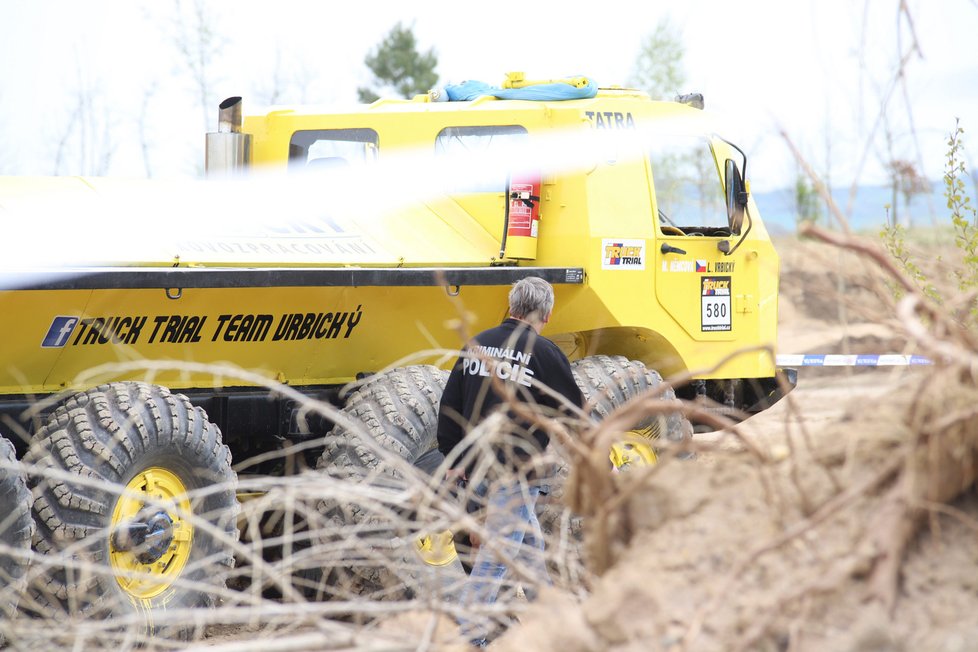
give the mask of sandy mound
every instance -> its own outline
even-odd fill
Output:
[[[970,650],[978,643],[978,545],[978,496],[973,487],[959,494],[975,466],[974,374],[957,370],[881,368],[865,370],[800,370],[798,389],[774,408],[743,423],[738,433],[704,438],[708,449],[693,460],[667,460],[639,474],[619,477],[618,491],[627,494],[635,482],[643,485],[624,502],[611,535],[615,561],[582,601],[556,590],[545,595],[492,649],[573,652],[608,650]],[[782,243],[781,353],[924,353],[907,344],[888,297],[880,294],[878,269],[854,256],[811,243]],[[935,443],[947,435],[941,420],[953,427],[954,444],[939,450]],[[922,482],[952,484],[932,490]],[[966,479],[949,477],[964,468]],[[920,510],[905,510],[910,499]],[[948,506],[942,499],[958,495]]]

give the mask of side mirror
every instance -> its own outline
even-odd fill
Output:
[[[740,234],[745,215],[748,194],[745,188],[745,183],[735,162],[731,159],[727,159],[725,163],[724,181],[726,193],[726,203],[729,228],[732,234]]]

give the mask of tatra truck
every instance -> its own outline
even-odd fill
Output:
[[[114,201],[124,182],[106,178],[0,178],[0,228],[8,261],[58,240],[38,205],[67,206],[87,220],[111,211],[111,224],[92,229],[92,239],[120,243],[89,249],[84,238],[66,244],[64,259],[1,267],[0,433],[3,438],[3,569],[12,588],[31,578],[21,606],[59,605],[82,611],[154,615],[168,609],[209,604],[233,563],[240,495],[248,477],[336,467],[338,457],[360,454],[340,445],[314,445],[331,432],[352,430],[311,413],[303,397],[328,402],[412,465],[435,449],[434,428],[441,388],[463,339],[504,319],[511,283],[532,274],[554,286],[557,308],[543,332],[567,353],[588,397],[613,409],[658,378],[674,379],[678,398],[708,397],[724,408],[750,414],[771,405],[783,392],[771,348],[777,337],[779,260],[745,179],[747,156],[717,133],[698,96],[653,102],[644,92],[574,79],[537,84],[511,73],[501,88],[446,101],[436,93],[345,108],[281,107],[245,116],[241,97],[222,102],[218,131],[208,135],[204,187],[241,188],[263,183],[260,220],[245,211],[231,230],[188,228],[215,219],[213,207],[196,211],[193,193],[168,195],[175,226],[147,199],[143,205]],[[428,171],[462,169],[465,156],[483,156],[486,172],[436,179]],[[561,83],[590,91],[569,99],[533,92]],[[306,463],[284,464],[278,452],[302,443]],[[690,426],[683,416],[665,424],[671,438]]]

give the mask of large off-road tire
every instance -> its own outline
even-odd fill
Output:
[[[590,416],[600,421],[631,399],[654,390],[663,382],[659,373],[646,367],[642,362],[628,359],[622,356],[594,355],[572,362],[572,369],[576,380],[587,402],[593,406]],[[649,415],[631,426],[632,430],[641,431],[643,435],[652,439],[663,437],[674,442],[682,442],[692,435],[692,425],[680,411],[665,414]],[[662,401],[677,401],[674,390],[670,388],[657,395]]]
[[[659,373],[646,367],[642,362],[631,360],[623,356],[594,355],[574,361],[571,365],[575,380],[591,408],[590,416],[600,422],[631,399],[654,390],[663,382]],[[560,464],[549,482],[549,492],[538,501],[537,513],[544,531],[550,533],[564,524],[568,525],[574,537],[579,538],[582,532],[580,519],[572,514],[562,505],[563,489],[569,470],[566,464]],[[680,442],[692,436],[692,426],[688,419],[678,411],[665,414],[649,415],[630,425],[630,429],[651,441],[661,437],[674,442]],[[665,401],[678,401],[673,389],[669,388],[659,394],[658,398]]]
[[[4,640],[6,625],[16,614],[17,603],[26,583],[26,573],[29,563],[33,521],[31,517],[31,496],[26,484],[23,472],[16,458],[14,446],[6,439],[0,436],[0,460],[4,466],[0,470],[0,645]]]
[[[369,482],[394,494],[405,486],[405,478],[390,460],[396,457],[412,465],[420,461],[426,470],[432,467],[430,453],[435,446],[439,403],[448,373],[433,366],[409,366],[373,376],[351,394],[343,410],[346,416],[362,426],[352,430],[338,424],[330,433],[317,468],[334,478],[353,483]],[[419,545],[414,536],[391,521],[408,517],[382,500],[369,504],[361,504],[338,497],[321,501],[320,510],[328,520],[327,531],[322,533],[323,545],[335,545],[337,540],[345,540],[348,562],[330,573],[334,592],[342,597],[403,598],[416,593],[421,584],[428,586],[449,574],[450,578],[464,575],[459,560],[433,567],[423,562],[412,546]]]
[[[188,637],[188,625],[166,619],[166,610],[213,605],[233,562],[231,549],[237,538],[236,474],[231,468],[231,456],[219,430],[200,408],[194,408],[186,397],[157,386],[130,382],[108,384],[74,395],[57,407],[33,440],[26,459],[32,466],[28,480],[33,492],[36,529],[34,539],[35,563],[47,566],[30,588],[32,608],[46,616],[49,609],[109,617],[137,613],[143,615],[140,635]]]
[[[439,405],[448,373],[433,366],[419,365],[399,368],[370,377],[350,394],[343,409],[344,414],[352,421],[363,426],[352,431],[339,424],[327,435],[324,451],[317,466],[335,476],[348,476],[359,477],[378,472],[395,479],[399,475],[393,465],[382,462],[381,450],[412,464],[436,445],[435,441]]]

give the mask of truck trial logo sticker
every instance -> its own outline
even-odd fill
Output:
[[[56,316],[51,325],[41,344],[41,348],[61,348],[67,343],[79,320],[78,317],[70,316]]]
[[[731,331],[731,276],[703,276],[701,280],[701,330],[705,332]]]
[[[639,239],[602,239],[602,269],[609,270],[619,270],[624,269],[645,270],[645,240]]]

